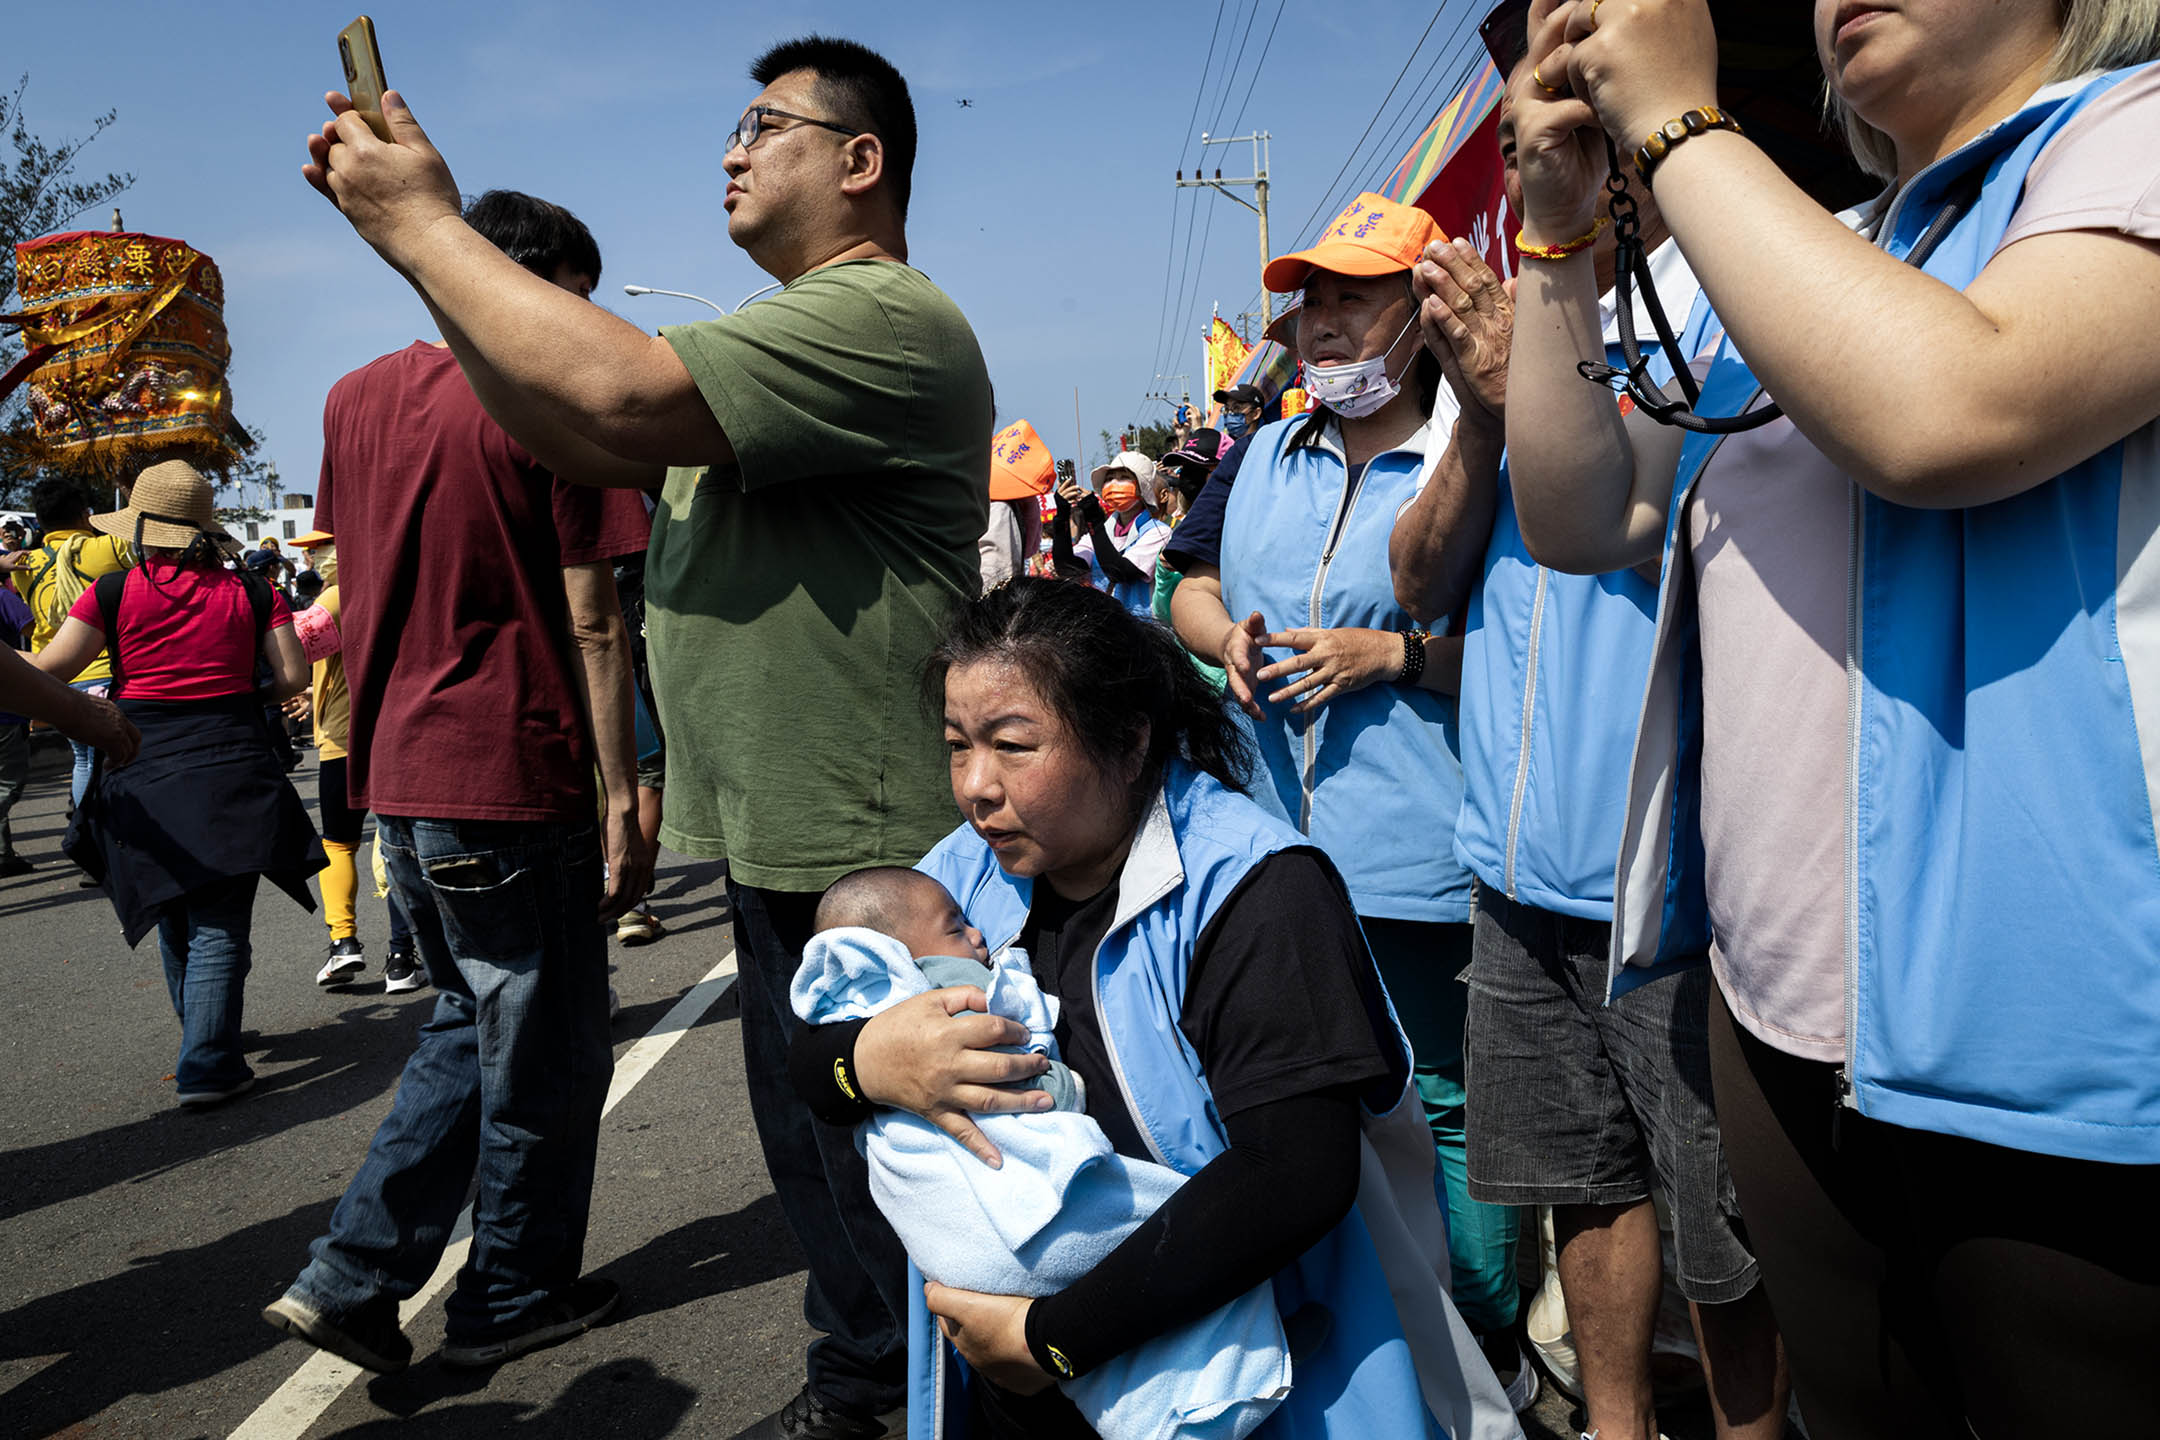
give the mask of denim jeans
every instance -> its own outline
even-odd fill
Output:
[[[446,1333],[458,1341],[480,1340],[507,1328],[580,1276],[589,1213],[599,1121],[613,1067],[608,1025],[605,941],[596,915],[603,884],[593,824],[440,820],[377,816],[377,835],[394,892],[402,902],[438,1000],[401,1079],[393,1106],[293,1290],[332,1317],[380,1300],[401,1301],[415,1293],[437,1266],[471,1182],[477,1177],[471,1251],[447,1304]]]
[[[159,923],[160,948],[171,1000],[182,1027],[182,1043],[175,1075],[178,1093],[221,1091],[239,1084],[253,1076],[240,1045],[244,980],[251,966],[250,925],[259,876],[250,874],[196,889],[170,905]]]
[[[96,752],[95,747],[69,739],[73,760],[70,787],[72,806],[80,806],[91,779]],[[107,678],[98,680],[71,682],[71,687],[81,692],[99,695],[104,695],[111,683]]]
[[[782,1209],[808,1261],[803,1313],[811,1327],[823,1333],[809,1347],[807,1365],[809,1386],[829,1406],[853,1417],[879,1416],[904,1400],[908,1301],[905,1252],[868,1193],[868,1170],[849,1128],[820,1123],[811,1116],[789,1080],[787,1056],[799,1022],[789,1005],[789,987],[813,927],[818,893],[777,892],[740,886],[731,881],[726,885],[736,945],[748,1095],[763,1155]]]

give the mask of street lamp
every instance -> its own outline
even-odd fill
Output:
[[[681,291],[634,285],[624,285],[624,292],[631,296],[658,294],[690,300],[707,306],[724,315],[729,313],[725,308],[705,297]],[[738,312],[751,301],[781,286],[783,282],[775,281],[754,291],[735,307]]]
[[[704,297],[686,292],[633,285],[624,285],[625,294],[633,297],[651,294],[658,294],[690,300],[707,306],[724,315],[728,313],[722,306]]]

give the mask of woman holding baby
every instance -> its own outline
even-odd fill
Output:
[[[1260,1433],[1491,1436],[1519,1434],[1505,1399],[1445,1296],[1446,1239],[1435,1197],[1431,1140],[1410,1085],[1409,1058],[1338,873],[1303,837],[1244,796],[1250,743],[1167,631],[1087,588],[1024,578],[960,608],[928,667],[927,696],[942,707],[955,797],[967,822],[923,861],[993,952],[1024,949],[1038,985],[1059,1002],[1058,1053],[1084,1083],[1087,1110],[1120,1154],[1172,1167],[1191,1179],[1076,1284],[1043,1298],[983,1295],[928,1285],[911,1354],[910,1429],[1038,1436],[1092,1433],[1052,1386],[1272,1282],[1293,1366],[1292,1386]],[[968,1114],[1048,1109],[1043,1091],[999,1086],[1041,1075],[1047,1059],[992,1048],[1026,1043],[1023,1027],[985,1013],[982,991],[961,986],[926,993],[852,1026],[816,1027],[797,1047],[826,1045],[839,1063],[797,1065],[798,1076],[849,1074],[866,1102],[925,1115],[992,1166],[1001,1158]],[[963,1378],[928,1328],[932,1318],[971,1372]],[[806,1098],[830,1119],[846,1116],[806,1084]]]

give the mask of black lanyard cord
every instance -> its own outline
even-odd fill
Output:
[[[1688,357],[1683,353],[1656,291],[1642,242],[1636,203],[1622,174],[1616,148],[1608,136],[1608,208],[1615,228],[1615,305],[1624,369],[1594,361],[1579,362],[1578,371],[1588,381],[1627,395],[1655,422],[1705,434],[1734,434],[1757,429],[1781,417],[1782,409],[1774,403],[1733,417],[1705,417],[1694,411],[1701,394]],[[1980,166],[1958,184],[1906,257],[1905,264],[1921,267],[1977,199],[1986,168]],[[1648,375],[1648,358],[1642,353],[1636,332],[1633,298],[1638,286],[1658,342],[1683,393],[1678,401],[1670,397]]]

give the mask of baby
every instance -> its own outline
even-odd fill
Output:
[[[989,991],[997,979],[981,934],[966,921],[957,902],[938,881],[918,871],[895,865],[857,870],[836,881],[822,897],[814,919],[820,936],[847,928],[876,931],[902,945],[931,988],[972,985]],[[1011,1082],[1004,1088],[1047,1091],[1058,1111],[1085,1112],[1084,1087],[1078,1076],[1053,1055],[1050,1071],[1031,1080]],[[1041,1003],[1048,1016],[1041,1033],[1032,1035],[1028,1047],[1007,1047],[1014,1052],[1050,1053],[1049,1029],[1055,1024],[1056,1001],[1045,996]],[[1030,1024],[1025,1012],[1011,1017]],[[1017,962],[1024,973],[1024,957]]]
[[[1011,1088],[1048,1090],[1057,1103],[1051,1112],[977,1114],[975,1122],[1005,1157],[993,1170],[938,1127],[906,1111],[882,1110],[858,1128],[873,1198],[923,1276],[949,1286],[994,1295],[1054,1294],[1089,1272],[1183,1183],[1184,1176],[1165,1166],[1117,1154],[1086,1108],[1078,1077],[1056,1060],[1054,1033],[1058,1001],[1040,991],[1025,955],[1007,946],[990,965],[984,941],[940,883],[913,870],[883,867],[848,874],[827,891],[789,997],[796,1015],[809,1025],[864,1018],[937,987],[982,986],[990,1013],[1020,1022],[1030,1034],[1023,1051],[1049,1056],[1051,1071]],[[1290,1362],[1270,1284],[1264,1283],[1233,1302],[1059,1384],[1103,1440],[1240,1440],[1265,1420],[1290,1384]]]

